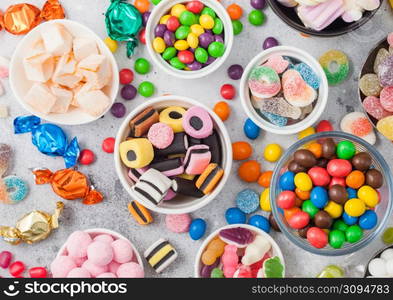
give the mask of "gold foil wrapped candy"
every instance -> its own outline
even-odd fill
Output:
[[[25,215],[17,222],[15,227],[4,226],[0,226],[0,236],[8,243],[14,245],[20,244],[22,242],[32,244],[47,238],[53,229],[59,228],[58,219],[62,211],[64,206],[63,202],[57,202],[55,212],[51,215],[45,212],[41,211],[35,210]]]

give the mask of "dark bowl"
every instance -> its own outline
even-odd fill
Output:
[[[364,11],[363,16],[360,20],[354,22],[348,23],[344,21],[340,18],[336,19],[333,23],[321,31],[317,31],[306,27],[302,22],[298,16],[294,7],[286,7],[281,4],[276,0],[267,0],[270,6],[276,15],[280,17],[286,24],[295,29],[299,31],[310,35],[322,37],[332,37],[342,35],[355,30],[370,20],[378,10],[382,4],[383,0],[378,8],[372,11]]]
[[[364,274],[363,273],[363,278],[365,278],[369,276],[371,276],[371,275],[368,270],[368,266],[372,259],[373,260],[375,258],[379,258],[382,253],[383,252],[388,249],[393,248],[393,245],[389,245],[391,246],[388,246],[378,251],[370,258],[365,267]]]

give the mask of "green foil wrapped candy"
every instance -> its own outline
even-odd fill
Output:
[[[129,57],[133,55],[135,47],[138,45],[138,41],[137,37],[138,33],[141,28],[142,24],[142,17],[140,13],[133,5],[129,3],[125,0],[111,0],[111,4],[108,9],[105,15],[105,20],[108,36],[112,39],[118,41],[123,41],[127,42],[127,56]]]

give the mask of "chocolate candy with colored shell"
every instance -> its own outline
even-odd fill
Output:
[[[353,166],[356,170],[365,171],[369,169],[372,163],[372,159],[371,157],[368,153],[364,152],[359,152],[353,157],[351,161]]]
[[[375,169],[371,169],[367,171],[365,175],[366,179],[366,180],[365,184],[370,186],[375,189],[382,187],[384,180],[383,181],[383,176],[380,171],[379,171]]]

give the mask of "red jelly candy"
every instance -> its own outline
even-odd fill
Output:
[[[25,270],[25,266],[23,262],[19,261],[16,261],[11,264],[10,264],[9,268],[9,272],[13,277],[17,277],[21,275],[24,271]]]
[[[344,187],[346,187],[346,183],[345,178],[339,177],[333,177],[330,182],[329,187],[329,188],[334,185],[340,185]]]
[[[316,132],[318,132],[333,131],[333,127],[331,123],[327,120],[321,120],[316,127]]]
[[[177,17],[173,16],[171,16],[167,21],[166,25],[168,30],[174,32],[175,32],[180,25],[180,23]]]
[[[311,245],[315,247],[316,248],[322,248],[326,246],[328,242],[328,237],[326,233],[321,229],[317,227],[312,227],[308,229],[307,234],[307,239]]]
[[[0,254],[0,267],[4,269],[8,268],[10,264],[12,259],[12,255],[11,252],[7,251],[2,251]]]
[[[296,194],[292,191],[283,191],[278,195],[277,200],[277,204],[280,208],[285,209],[289,209],[295,206],[296,200]]]
[[[352,167],[351,163],[347,160],[343,159],[332,159],[334,160],[330,160],[327,166],[327,171],[331,176],[336,177],[345,177],[352,171]]]
[[[392,114],[392,113],[385,110],[382,106],[379,98],[374,96],[367,96],[363,101],[363,106],[367,112],[369,114],[373,117],[378,120],[382,119]]]
[[[186,6],[187,10],[194,13],[195,14],[199,14],[202,10],[204,8],[204,4],[202,2],[198,1],[189,1]]]
[[[103,144],[102,142],[102,147],[103,151],[108,153],[112,153],[114,152],[115,138],[111,137],[104,139]]]
[[[95,161],[95,157],[94,153],[91,150],[87,149],[85,149],[81,151],[79,158],[79,162],[84,165],[88,165]]]
[[[146,40],[145,35],[146,32],[144,27],[139,33],[138,36],[139,40],[142,44],[146,44]]]
[[[252,274],[252,278],[256,278],[257,276],[258,271],[261,269],[265,260],[271,257],[267,252],[262,259],[258,261],[253,264],[250,265],[250,269]]]
[[[233,85],[229,84],[224,84],[221,88],[220,92],[222,97],[225,99],[230,100],[234,98],[236,93],[235,87]]]
[[[303,211],[300,211],[296,213],[288,220],[288,224],[291,225],[289,226],[295,229],[301,229],[305,227],[309,224],[310,218],[309,214]]]
[[[329,184],[330,182],[330,177],[328,173],[325,168],[319,167],[312,167],[312,168],[308,170],[308,174],[310,177],[312,181],[314,186],[325,186]]]
[[[179,51],[178,56],[179,60],[183,63],[186,64],[191,64],[194,60],[194,55],[191,51],[185,50],[181,50],[183,51]]]
[[[128,69],[122,69],[119,73],[119,79],[121,84],[129,84],[133,81],[134,77],[134,74],[132,70]]]
[[[252,275],[251,269],[250,268],[245,266],[241,266],[237,275],[237,278],[253,278]]]
[[[29,269],[29,274],[31,278],[47,278],[47,271],[45,267],[34,267]]]

